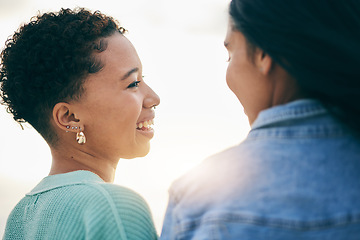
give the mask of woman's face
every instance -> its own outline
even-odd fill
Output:
[[[115,161],[121,158],[131,158],[145,156],[149,151],[149,142],[154,134],[153,128],[146,126],[151,125],[155,116],[153,106],[158,105],[160,100],[156,94],[144,81],[142,77],[142,67],[141,62],[134,47],[127,38],[118,33],[116,33],[106,39],[108,44],[106,50],[96,55],[104,65],[103,69],[94,74],[90,74],[85,81],[84,86],[84,92],[80,100],[74,103],[77,115],[75,118],[80,120],[84,127],[84,132],[87,140],[83,147],[85,147],[87,152],[99,158],[112,159]]]
[[[226,80],[229,87],[235,94],[243,106],[245,112],[248,117],[250,124],[255,120],[259,112],[271,106],[272,90],[271,81],[268,81],[261,72],[260,67],[255,63],[257,51],[254,54],[254,59],[252,59],[248,52],[245,36],[240,32],[232,29],[232,25],[230,22],[224,44],[228,51],[229,55],[229,62],[226,75]]]

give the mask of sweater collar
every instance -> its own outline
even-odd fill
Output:
[[[89,171],[80,170],[78,171],[70,172],[61,174],[51,175],[44,178],[30,193],[26,194],[27,195],[33,195],[51,190],[57,188],[63,187],[64,186],[80,184],[87,183],[104,183],[104,182],[99,176],[94,173]]]

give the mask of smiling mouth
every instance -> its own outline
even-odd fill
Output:
[[[152,125],[154,125],[154,119],[152,119],[150,120],[144,121],[136,124],[136,129],[139,130],[146,131],[153,130],[151,126]]]

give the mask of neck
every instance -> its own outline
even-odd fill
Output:
[[[86,151],[84,151],[79,148],[71,146],[65,148],[60,146],[55,147],[57,148],[50,147],[52,156],[52,164],[51,169],[49,175],[52,175],[64,173],[80,170],[85,170],[90,171],[96,174],[102,178],[106,182],[113,182],[115,177],[115,173],[118,161],[117,162],[111,161],[107,159],[102,159]]]

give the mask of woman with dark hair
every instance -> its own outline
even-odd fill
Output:
[[[333,0],[318,1],[308,0],[232,0],[229,10],[230,18],[225,44],[229,54],[229,63],[226,76],[228,86],[235,94],[243,106],[251,125],[251,131],[242,143],[212,157],[177,181],[171,186],[169,205],[166,215],[161,239],[249,239],[337,239],[360,239],[360,128],[358,123],[360,115],[360,75],[359,71],[360,59],[360,1],[354,0],[343,1]]]
[[[134,47],[123,34],[125,30],[112,18],[97,11],[92,13],[84,9],[62,9],[57,13],[46,13],[33,18],[31,22],[22,26],[7,42],[1,56],[0,78],[2,99],[8,110],[19,123],[28,122],[39,132],[49,145],[52,156],[52,166],[49,174],[29,193],[18,203],[9,216],[5,231],[4,239],[156,239],[157,236],[147,204],[138,194],[126,188],[112,184],[119,159],[145,156],[149,150],[149,142],[154,133],[152,128],[155,106],[159,104],[159,98],[142,79],[142,65]]]

